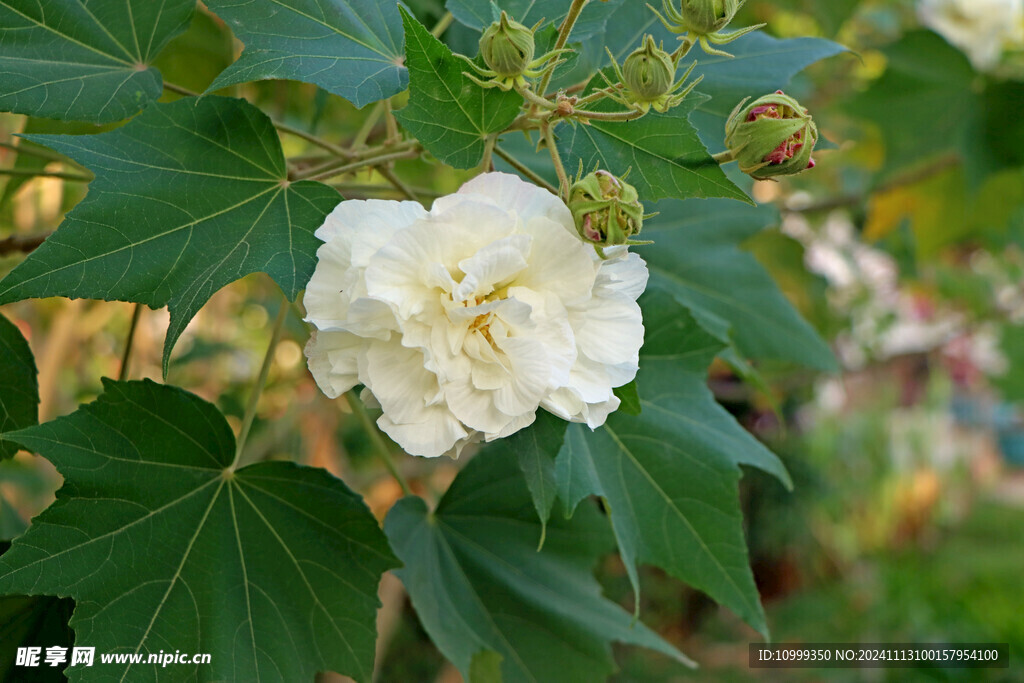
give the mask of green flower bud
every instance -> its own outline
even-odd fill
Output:
[[[638,102],[654,102],[669,92],[674,86],[676,66],[670,54],[656,46],[652,36],[647,35],[642,46],[631,53],[623,63],[622,70],[624,82]]]
[[[484,31],[479,43],[479,50],[487,67],[502,78],[516,78],[524,73],[533,59],[535,49],[533,32],[522,24],[511,19],[503,11],[499,20],[493,23]]]
[[[631,237],[641,231],[644,215],[644,210],[634,187],[604,170],[597,170],[576,181],[570,188],[568,207],[572,213],[577,231],[582,239],[599,247],[628,244]]]
[[[715,33],[723,29],[730,23],[746,0],[682,0],[679,14],[682,18],[682,24],[690,31],[699,35],[703,35]]]
[[[785,175],[792,175],[814,167],[815,163],[811,155],[818,138],[818,130],[809,113],[794,98],[786,96],[781,90],[748,103],[746,99],[735,108],[727,121],[725,143],[741,170],[757,179],[764,179]]]

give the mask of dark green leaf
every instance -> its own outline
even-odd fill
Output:
[[[26,680],[22,677],[27,670],[16,666],[18,648],[28,646],[41,647],[44,654],[47,647],[57,646],[71,648],[75,635],[67,625],[75,606],[71,599],[42,596],[14,596],[0,597],[0,680],[9,681]],[[66,679],[63,672],[66,666],[42,666],[32,671],[31,683],[63,683]],[[0,552],[6,552],[10,544],[3,541],[0,545]]]
[[[739,463],[752,464],[790,481],[778,459],[748,434],[714,400],[705,383],[707,365],[724,345],[699,326],[690,314],[665,293],[650,289],[641,299],[646,333],[637,380],[644,412],[638,417],[614,412],[604,427],[592,432],[579,425],[570,425],[557,464],[561,496],[569,509],[587,493],[605,498],[625,566],[634,586],[638,590],[636,565],[642,562],[654,564],[703,591],[731,609],[764,634],[767,629],[747,558],[738,493]]]
[[[662,198],[723,197],[749,201],[744,193],[724,175],[718,163],[713,160],[688,120],[689,113],[707,97],[691,94],[678,106],[663,115],[652,111],[640,119],[624,122],[593,121],[590,125],[564,124],[557,129],[559,153],[567,169],[574,173],[582,160],[584,170],[590,171],[597,162],[603,168],[620,175],[631,169],[628,181],[636,187],[644,201],[651,201]]]
[[[148,66],[168,41],[187,27],[195,6],[195,0],[136,0],[77,2],[66,0],[0,0],[0,106],[0,110],[51,118],[97,122],[111,122],[129,117],[162,94],[162,80],[158,71]]]
[[[702,325],[722,340],[733,338],[740,351],[748,357],[787,360],[809,367],[827,370],[835,369],[836,362],[828,346],[808,323],[800,317],[761,265],[750,255],[739,248],[744,241],[768,225],[777,222],[778,216],[774,209],[721,201],[667,201],[648,208],[662,212],[645,227],[642,237],[656,241],[656,246],[640,252],[648,262],[652,283],[671,292],[678,301],[690,309]]]
[[[627,414],[636,416],[640,414],[642,410],[635,380],[623,386],[615,388],[614,391],[615,396],[619,398],[621,402],[619,409]]]
[[[851,113],[874,122],[879,127],[886,145],[886,169],[892,171],[916,165],[947,153],[975,156],[976,129],[979,124],[982,110],[980,97],[971,86],[976,74],[965,56],[934,33],[921,31],[908,34],[884,50],[887,61],[886,71],[867,91],[855,97],[843,107]]]
[[[504,454],[483,452],[467,464],[432,514],[420,498],[404,498],[391,509],[384,528],[405,568],[396,572],[407,588],[419,618],[436,645],[467,677],[477,652],[488,649],[502,656],[501,669],[505,683],[585,681],[603,680],[613,669],[609,640],[646,646],[685,662],[685,657],[616,605],[603,598],[589,568],[611,543],[606,523],[592,506],[579,510],[571,522],[552,519],[542,551],[535,550],[540,527],[529,493],[516,462]]]
[[[554,466],[555,457],[561,447],[567,422],[542,410],[537,412],[537,418],[533,425],[497,442],[487,447],[488,452],[493,451],[506,458],[511,457],[516,458],[527,482],[541,525],[541,535],[539,539],[542,545],[547,522],[557,494]]]
[[[312,272],[319,242],[312,234],[339,199],[335,191],[322,184],[306,181],[289,183],[280,144],[269,119],[255,107],[235,98],[207,97],[154,105],[120,129],[94,136],[31,136],[74,159],[97,174],[85,199],[70,213],[56,232],[0,283],[0,304],[31,297],[64,296],[140,302],[154,308],[169,305],[171,320],[164,349],[165,372],[172,347],[185,326],[211,295],[225,285],[254,271],[268,272],[291,299],[303,288]]]
[[[18,450],[17,444],[3,439],[4,433],[31,426],[37,423],[39,397],[35,361],[28,344],[17,327],[4,316],[0,314],[0,460],[13,456]]]
[[[395,2],[372,0],[210,0],[206,5],[226,21],[246,48],[239,59],[217,78],[210,89],[214,90],[238,83],[263,79],[286,79],[310,82],[347,99],[358,107],[395,95],[406,87],[407,75],[403,62],[401,24]]]
[[[515,119],[523,102],[522,97],[513,91],[504,92],[496,88],[484,89],[462,74],[470,69],[469,65],[454,56],[450,49],[432,35],[403,8],[401,12],[406,34],[406,47],[410,77],[410,95],[408,105],[395,114],[401,124],[441,161],[457,168],[469,168],[479,163],[483,155],[487,135],[504,129]]]
[[[178,675],[210,680],[310,680],[318,670],[334,670],[368,682],[373,668],[378,581],[382,572],[397,565],[375,520],[358,496],[325,471],[284,462],[263,462],[233,471],[235,443],[230,427],[214,406],[177,388],[152,383],[104,381],[104,394],[70,415],[11,435],[20,443],[51,460],[66,480],[56,499],[0,559],[0,592],[72,596],[78,605],[71,623],[79,643],[110,653],[155,652],[160,649],[214,653],[210,664],[177,669]],[[116,676],[122,680],[158,680],[160,668],[127,665],[73,670],[77,680]]]

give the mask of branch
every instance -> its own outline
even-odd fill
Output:
[[[559,33],[552,51],[555,51],[564,48],[574,25],[580,13],[589,0],[573,0],[566,16],[559,28]],[[542,93],[546,93],[553,74],[554,68],[547,70],[536,92]]]
[[[542,177],[531,169],[526,166],[499,146],[495,146],[494,153],[520,173],[528,178],[534,183],[547,189],[558,197],[559,191]]]
[[[26,236],[16,235],[0,240],[0,256],[5,256],[18,253],[27,254],[32,252],[42,244],[51,233],[41,235],[28,235]]]

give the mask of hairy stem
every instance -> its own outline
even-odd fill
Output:
[[[576,111],[573,113],[577,116],[593,120],[614,121],[627,121],[636,119],[643,116],[645,112],[637,109],[633,109],[628,111],[610,112]]]
[[[346,164],[342,159],[322,165],[295,175],[291,180],[300,180],[309,179],[319,181],[342,174],[351,172],[366,167],[377,166],[384,163],[400,159],[413,158],[419,155],[418,145],[400,149]]]
[[[486,173],[493,170],[493,160],[492,162],[493,153],[497,140],[497,134],[490,134],[485,140],[485,146],[483,156],[480,165],[480,173]]]
[[[134,307],[130,324],[128,331],[122,356],[118,379],[120,381],[124,381],[128,378],[129,368],[129,363],[135,335],[141,314],[142,304],[136,303]]]
[[[542,129],[546,144],[559,180],[559,189],[557,194],[565,201],[568,201],[568,193],[570,184],[564,167],[557,150],[552,124],[546,121]]]
[[[446,12],[429,32],[436,38],[440,38],[440,37],[454,21],[454,17],[451,12]]]
[[[389,448],[377,426],[368,414],[364,405],[353,389],[346,393],[346,397],[352,409],[353,413],[358,419],[369,437],[376,452],[401,488],[404,495],[408,496],[413,494],[407,482],[397,467],[393,459]]]
[[[715,163],[723,164],[731,162],[735,160],[733,152],[729,150],[725,150],[725,151],[712,155],[712,158],[717,162]]]
[[[559,32],[553,50],[558,50],[564,48],[574,25],[588,0],[573,0],[566,16],[559,28]],[[554,69],[550,69],[545,72],[537,92],[546,93],[553,74]]]
[[[256,383],[253,388],[246,407],[239,435],[237,441],[236,453],[230,469],[234,470],[238,464],[255,417],[257,407],[273,361],[274,353],[279,342],[288,313],[290,309],[290,303],[283,296],[273,329],[271,339],[268,345]]]

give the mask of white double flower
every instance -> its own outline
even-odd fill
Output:
[[[570,211],[556,196],[511,174],[491,173],[476,177],[454,194],[437,199],[429,212],[414,202],[371,200],[341,202],[315,234],[326,243],[318,250],[318,264],[305,293],[306,319],[316,327],[306,349],[311,372],[324,393],[333,399],[361,382],[384,409],[378,425],[410,454],[429,456],[458,453],[466,443],[505,437],[531,424],[541,407],[564,419],[600,426],[619,403],[612,390],[634,379],[644,332],[637,300],[649,276],[643,260],[622,248],[608,250],[612,257],[604,262],[576,236]]]

